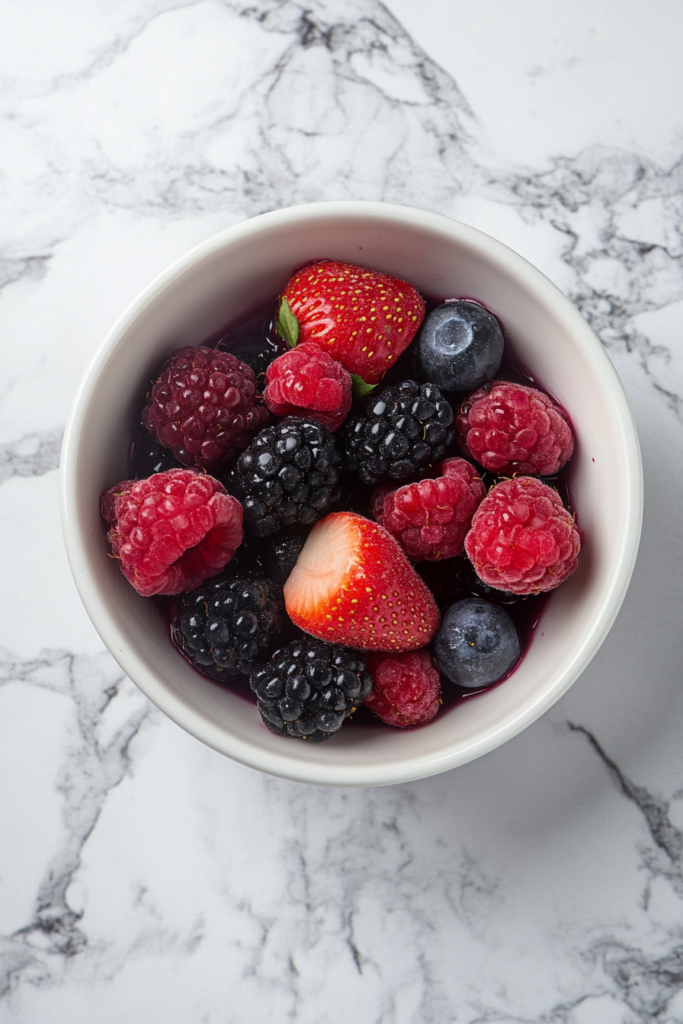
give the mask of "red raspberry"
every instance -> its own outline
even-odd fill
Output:
[[[547,485],[531,477],[519,477],[499,483],[493,487],[474,515],[471,528],[465,540],[465,549],[479,577],[489,586],[517,594],[529,594],[552,590],[566,580],[575,570],[581,543],[579,533],[571,513],[565,509],[557,492]]]
[[[462,458],[449,458],[440,465],[441,477],[408,484],[393,491],[389,485],[383,485],[374,492],[371,500],[372,514],[399,542],[410,558],[415,561],[436,561],[456,556],[462,552],[465,538],[474,513],[486,494],[486,490],[474,466]]]
[[[552,475],[558,472],[572,456],[574,448],[572,431],[563,410],[556,405],[542,391],[513,383],[495,382],[478,390],[463,402],[455,421],[455,427],[459,445],[466,454],[471,456],[487,469],[502,474]]]
[[[365,700],[366,705],[386,724],[401,728],[428,723],[437,714],[441,701],[441,687],[439,674],[435,662],[426,650],[391,655],[383,654],[368,654],[367,667],[374,680],[374,688]]]
[[[314,342],[308,342],[286,352],[271,363],[266,372],[266,386],[264,390],[264,399],[271,412],[281,418],[292,415],[315,419],[333,433],[342,425],[351,407],[352,395],[351,377],[341,364]]]
[[[172,469],[138,481],[126,480],[107,491],[102,498],[102,517],[113,526],[108,535],[114,556],[119,559],[122,572],[139,593],[146,597],[158,594],[170,595],[194,589],[224,568],[242,542],[242,507],[237,499],[227,494],[222,484],[210,476],[188,469]]]
[[[255,377],[252,369],[232,354],[202,346],[182,348],[166,362],[160,376],[153,387],[143,414],[143,424],[160,443],[171,449],[182,464],[212,469],[228,462],[249,445],[252,438],[268,421],[268,409],[255,402],[256,390]]]

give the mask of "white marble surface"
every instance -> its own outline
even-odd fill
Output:
[[[683,632],[680,628],[683,483],[683,77],[680,72],[683,7],[675,0],[476,0],[391,0],[387,8],[371,0],[121,0],[3,1],[0,41],[0,555],[2,590],[0,686],[0,1021],[25,1024],[234,1024],[294,1021],[306,1024],[676,1024],[683,1023]],[[388,789],[334,792],[273,780],[231,763],[188,737],[151,707],[106,653],[80,605],[63,555],[57,509],[59,440],[71,398],[84,365],[113,319],[155,273],[203,237],[253,214],[297,202],[345,197],[390,200],[440,210],[490,231],[538,264],[577,302],[598,331],[626,384],[641,434],[647,489],[645,529],[634,582],[618,621],[595,662],[560,703],[525,733],[485,758],[438,778]]]

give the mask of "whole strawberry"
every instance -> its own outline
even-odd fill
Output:
[[[463,550],[465,538],[475,511],[485,496],[486,489],[475,467],[462,458],[450,458],[441,463],[439,477],[409,484],[394,490],[385,485],[374,492],[371,500],[372,514],[398,541],[408,556],[414,561],[437,561],[459,555]]]
[[[266,386],[262,395],[270,411],[278,417],[297,416],[316,420],[333,433],[342,425],[351,407],[351,379],[348,371],[327,352],[315,343],[309,342],[301,344],[278,357],[269,366],[266,372]]]
[[[521,474],[546,476],[556,474],[572,457],[574,446],[572,431],[564,411],[542,392],[537,389],[503,381],[496,381],[481,388],[464,400],[454,421],[459,446],[466,454],[471,456],[487,469],[503,475]]]
[[[558,493],[542,481],[526,476],[503,481],[493,487],[476,512],[465,541],[466,552],[481,580],[493,588],[523,595],[549,591],[560,585],[575,571],[581,543],[580,536],[572,515],[563,505]]]
[[[429,643],[439,624],[439,613],[432,595],[409,562],[396,541],[382,526],[352,512],[339,512],[328,515],[313,528],[284,587],[286,609],[292,621],[304,631],[328,642],[363,650],[402,651],[418,649]]]
[[[227,494],[222,484],[208,475],[189,469],[171,469],[142,480],[126,480],[114,486],[102,496],[101,515],[112,526],[107,536],[123,573],[141,596],[170,595],[193,589],[222,570],[232,557],[243,540],[241,505],[237,499]]]
[[[403,728],[425,724],[435,717],[441,702],[441,686],[439,672],[433,659],[426,650],[397,654],[374,653],[368,656],[367,666],[374,682],[373,689],[365,699],[365,703],[383,722],[394,727]]]
[[[182,348],[166,362],[159,378],[154,384],[142,417],[144,425],[159,442],[172,450],[176,458],[185,466],[197,465],[210,470],[228,463],[249,444],[252,438],[268,422],[268,410],[256,397],[255,375],[252,369],[233,355],[204,346]]]
[[[396,277],[344,262],[323,261],[307,266],[293,275],[285,289],[277,327],[291,346],[312,341],[322,347],[349,372],[368,385],[377,384],[411,342],[421,325],[425,314],[425,302],[413,286]]]

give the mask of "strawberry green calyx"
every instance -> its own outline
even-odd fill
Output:
[[[350,372],[350,376],[352,381],[352,388],[354,397],[359,398],[367,396],[379,385],[375,384],[368,384],[358,375]]]
[[[286,298],[282,297],[276,327],[277,332],[282,339],[285,340],[289,348],[294,348],[298,342],[300,330],[298,320],[292,311]]]

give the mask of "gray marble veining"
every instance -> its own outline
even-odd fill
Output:
[[[524,166],[482,149],[483,123],[457,85],[457,68],[442,68],[411,38],[387,7],[369,0],[144,3],[47,5],[41,0],[30,9],[7,6],[2,64],[0,234],[0,544],[9,573],[3,593],[0,675],[0,1019],[10,1022],[265,1021],[378,1024],[681,1024],[683,1020],[683,808],[679,616],[681,545],[675,508],[682,495],[675,466],[683,455],[683,368],[680,328],[683,305],[683,163],[607,146],[547,153],[543,166]],[[391,789],[331,792],[269,779],[226,761],[183,734],[148,704],[105,651],[81,612],[55,535],[56,473],[63,422],[78,378],[102,334],[140,287],[186,248],[229,223],[278,206],[331,198],[383,199],[446,212],[495,233],[543,268],[573,299],[595,327],[625,380],[643,438],[649,501],[641,562],[626,606],[602,653],[569,694],[536,725],[494,754],[445,776]]]

